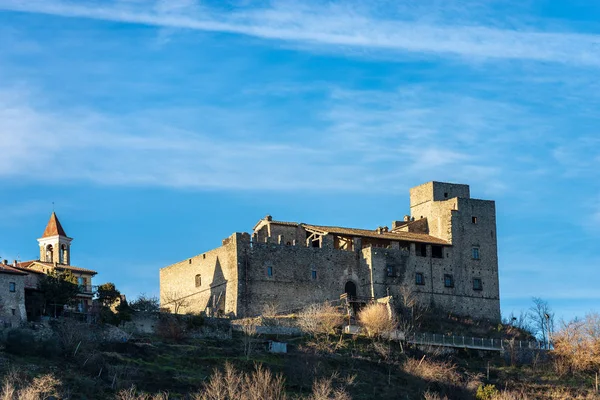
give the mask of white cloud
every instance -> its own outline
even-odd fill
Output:
[[[521,27],[511,29],[478,25],[480,21],[463,18],[452,20],[420,17],[400,12],[391,13],[393,17],[381,17],[385,14],[376,6],[369,7],[359,3],[305,3],[279,2],[264,8],[231,8],[227,10],[212,8],[191,1],[175,2],[176,6],[165,6],[168,2],[85,2],[46,0],[30,0],[26,2],[15,0],[0,0],[0,9],[29,12],[76,18],[88,18],[162,27],[247,35],[264,39],[285,41],[311,47],[325,46],[332,50],[339,51],[344,48],[406,53],[443,54],[479,59],[531,60],[579,65],[600,66],[599,35],[573,33],[566,30],[558,31],[537,31],[533,28]],[[468,10],[471,5],[465,5],[462,10]],[[458,15],[468,15],[468,11],[464,11]],[[451,15],[457,15],[456,10],[452,10]]]
[[[223,113],[215,110],[203,116],[203,123],[192,130],[177,128],[168,123],[169,110],[117,115],[71,109],[53,110],[38,92],[0,90],[0,140],[3,144],[3,155],[0,159],[0,176],[39,181],[60,177],[58,183],[89,182],[106,185],[135,185],[201,189],[296,190],[371,190],[388,191],[427,179],[449,179],[477,184],[484,188],[504,187],[494,164],[495,156],[486,149],[494,136],[489,134],[504,127],[497,125],[473,132],[469,140],[456,140],[455,134],[471,124],[468,110],[463,109],[464,105],[487,111],[477,114],[478,125],[485,118],[495,119],[497,111],[507,115],[507,108],[500,103],[433,93],[423,88],[416,88],[421,95],[407,98],[398,90],[371,96],[369,92],[330,90],[329,98],[317,107],[324,109],[316,122],[290,128],[281,136],[268,126],[269,132],[259,132],[254,135],[239,134],[247,130],[247,121],[229,118],[227,132],[217,132],[210,128],[212,119],[222,119]],[[276,110],[268,108],[255,111],[254,119],[268,119]],[[439,100],[437,105],[428,104],[432,96]],[[235,107],[227,109],[229,115],[236,115]],[[511,108],[514,115],[521,113],[517,108]],[[463,115],[459,122],[453,117],[458,114]],[[356,101],[369,96],[369,102]]]

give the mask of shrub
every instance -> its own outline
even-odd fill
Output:
[[[448,362],[439,362],[427,360],[424,355],[420,361],[409,357],[402,366],[403,370],[407,373],[427,381],[446,384],[459,385],[461,384],[461,378],[455,365]]]
[[[189,313],[190,314],[186,314],[185,318],[184,318],[187,330],[193,330],[201,328],[204,324],[204,318],[202,315]]]
[[[482,385],[478,387],[476,394],[476,399],[479,400],[493,400],[499,395],[499,391],[496,389],[495,385]]]
[[[34,336],[32,332],[26,329],[15,328],[10,330],[7,334],[5,346],[5,349],[8,353],[16,355],[34,355],[37,351],[37,345]]]
[[[175,341],[180,341],[184,339],[187,335],[184,323],[180,320],[177,316],[169,314],[161,314],[157,325],[156,330],[158,336],[164,339]]]
[[[344,321],[344,316],[340,313],[338,309],[327,303],[325,304],[313,304],[304,309],[298,316],[298,325],[302,331],[313,336],[323,335],[327,335],[335,333],[335,329],[341,326]]]
[[[61,382],[52,375],[44,375],[36,377],[31,380],[27,380],[17,371],[10,371],[4,378],[0,395],[2,400],[32,400],[47,399],[53,397],[58,399]]]
[[[379,337],[388,336],[392,331],[396,329],[397,324],[397,320],[395,316],[389,312],[387,306],[377,303],[372,303],[363,308],[358,315],[359,322],[367,331],[369,337]]]

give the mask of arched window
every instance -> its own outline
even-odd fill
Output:
[[[196,287],[200,287],[201,285],[201,275],[199,274],[198,273],[195,277],[195,285]]]
[[[66,245],[64,244],[62,244],[59,256],[59,262],[62,264],[68,264],[68,250]]]
[[[46,248],[46,262],[53,262],[53,247],[52,245],[48,245]]]

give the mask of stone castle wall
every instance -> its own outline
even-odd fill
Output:
[[[448,241],[448,246],[391,241],[388,248],[376,247],[376,240],[354,237],[351,247],[339,248],[339,240],[333,235],[321,235],[318,248],[306,243],[307,232],[302,226],[273,222],[270,217],[260,221],[251,240],[250,235],[237,233],[225,240],[222,247],[170,266],[161,270],[161,302],[167,293],[177,292],[191,301],[185,312],[203,312],[208,307],[217,307],[226,314],[249,316],[261,314],[265,305],[272,305],[285,312],[299,309],[308,304],[340,299],[347,282],[354,282],[358,296],[381,298],[390,295],[399,298],[409,290],[424,304],[438,307],[453,313],[496,320],[500,320],[495,202],[471,199],[468,186],[431,182],[410,190],[411,214],[419,225],[418,231]],[[451,288],[445,284],[445,275],[451,275],[454,280]],[[198,273],[202,276],[201,287],[195,287],[195,277]],[[423,284],[416,284],[416,273],[422,274]],[[481,281],[481,291],[474,287],[474,279]],[[474,257],[473,248],[478,250],[479,258]],[[216,296],[222,300],[214,305]]]

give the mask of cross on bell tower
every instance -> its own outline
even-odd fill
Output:
[[[53,263],[66,265],[70,265],[70,247],[73,239],[68,237],[58,219],[55,212],[53,212],[47,225],[43,235],[38,241],[40,248],[40,261],[43,262]]]

